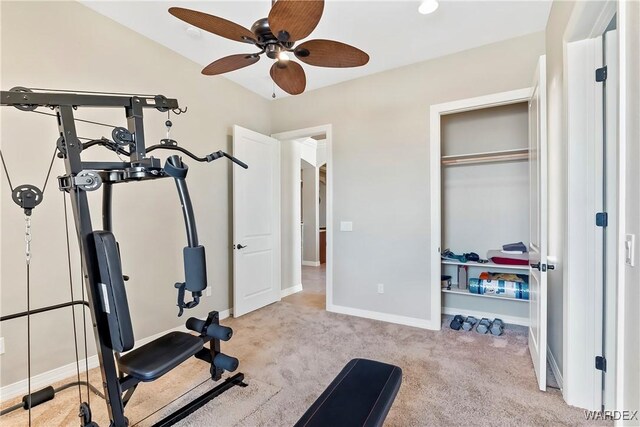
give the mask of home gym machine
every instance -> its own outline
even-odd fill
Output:
[[[221,151],[200,158],[167,137],[158,144],[146,147],[142,111],[149,109],[178,114],[187,110],[180,110],[177,101],[163,96],[94,92],[39,90],[20,87],[1,92],[0,105],[56,116],[60,135],[56,142],[55,154],[64,160],[66,173],[58,178],[59,189],[69,195],[75,222],[87,299],[33,310],[2,317],[3,321],[79,304],[90,309],[110,424],[114,427],[129,426],[124,410],[139,383],[154,381],[193,356],[208,363],[212,381],[221,380],[224,371],[234,372],[238,366],[238,360],[221,352],[220,342],[231,339],[232,330],[219,324],[219,314],[213,310],[204,320],[189,317],[185,326],[199,335],[182,332],[171,332],[136,349],[125,286],[126,277],[122,272],[119,247],[112,231],[111,199],[114,184],[169,178],[174,178],[182,208],[188,245],[183,250],[185,281],[176,283],[178,316],[185,310],[197,306],[207,285],[205,249],[199,244],[194,214],[186,182],[188,167],[178,155],[170,155],[163,166],[158,158],[147,155],[151,151],[164,149],[179,152],[199,162],[209,162],[224,157],[245,168],[246,164]],[[128,127],[113,127],[112,139],[102,138],[82,142],[76,131],[76,121],[96,123],[74,117],[75,110],[86,107],[123,108],[126,116]],[[160,426],[170,425],[185,417],[225,391],[235,386],[245,386],[243,373],[237,373],[156,424]],[[13,200],[25,211],[28,236],[31,212],[42,201],[43,191],[33,185],[23,185],[12,188]],[[87,193],[102,188],[102,230],[94,231],[91,218]],[[82,161],[82,151],[95,146],[101,146],[129,159],[119,161]],[[88,402],[80,402],[81,426],[95,426]],[[30,410],[35,403],[37,393],[29,392],[23,405]],[[27,294],[29,281],[29,242],[27,242]],[[34,111],[39,108],[50,108],[54,113]],[[167,130],[171,128],[171,120],[166,121]],[[187,292],[192,295],[187,302]],[[3,157],[3,165],[9,177]]]

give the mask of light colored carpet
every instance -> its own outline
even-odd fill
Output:
[[[348,361],[356,357],[371,358],[400,366],[403,370],[403,383],[386,422],[387,426],[440,426],[463,425],[485,426],[518,425],[587,425],[583,410],[565,405],[559,390],[538,391],[528,350],[525,329],[507,325],[504,336],[496,337],[452,330],[446,326],[437,332],[325,312],[323,268],[305,267],[303,273],[303,292],[289,296],[282,301],[237,319],[229,319],[224,322],[234,329],[234,339],[222,345],[224,351],[239,358],[250,387],[232,389],[183,421],[182,426],[292,426]],[[163,405],[198,384],[208,376],[208,369],[203,362],[192,359],[156,382],[140,386],[127,408],[127,414],[133,425],[158,409],[159,411],[138,425],[148,425],[181,403],[162,409]],[[33,409],[35,425],[77,425],[77,390],[70,389],[59,394],[55,400]],[[104,405],[93,395],[92,406],[96,421],[102,426],[108,425]],[[0,419],[1,425],[26,425],[26,412],[21,411]],[[183,397],[183,401],[197,396],[212,384],[208,383]],[[92,372],[94,384],[99,385],[98,372]]]

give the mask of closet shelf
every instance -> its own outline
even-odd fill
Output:
[[[442,156],[441,161],[444,166],[490,163],[529,160],[529,151],[528,147],[523,149],[516,149],[506,150],[487,152],[467,154]]]
[[[477,294],[469,292],[468,289],[461,289],[452,287],[451,289],[442,288],[442,292],[445,293],[464,295],[483,298],[488,298],[504,300],[508,301],[512,301],[528,303],[530,300],[519,299],[500,296],[495,295],[481,294]]]
[[[447,265],[464,265],[475,268],[494,268],[512,270],[524,270],[529,271],[529,265],[511,265],[497,264],[490,262],[486,263],[482,263],[472,262],[471,261],[464,263],[458,261],[452,260],[441,260],[441,263]]]

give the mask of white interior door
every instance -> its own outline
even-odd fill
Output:
[[[233,154],[250,166],[247,170],[233,166],[233,240],[234,282],[233,287],[234,317],[240,316],[280,300],[281,282],[280,215],[280,145],[278,140],[234,125],[233,136]]]
[[[529,105],[530,195],[530,221],[531,226],[530,237],[530,321],[528,343],[538,383],[540,390],[546,390],[546,358],[547,334],[547,196],[546,97],[546,65],[545,56],[541,56],[534,77],[532,94]]]

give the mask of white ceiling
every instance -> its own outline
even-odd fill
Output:
[[[429,15],[418,14],[419,1],[361,1],[327,0],[322,20],[308,39],[321,38],[338,40],[360,48],[370,55],[370,62],[363,67],[347,69],[320,68],[303,64],[307,77],[307,91],[363,76],[527,34],[544,30],[551,6],[551,0],[515,1],[442,1],[437,11]],[[267,16],[270,8],[270,0],[222,1],[100,1],[79,0],[86,6],[204,66],[216,59],[228,55],[255,51],[253,46],[225,39],[204,31],[194,37],[185,30],[190,26],[167,13],[168,7],[177,6],[193,9],[222,17],[249,28],[257,20]],[[213,78],[227,78],[262,96],[270,98],[274,87],[269,76],[271,61],[263,55],[260,61],[252,66]],[[277,97],[288,96],[276,86]]]

